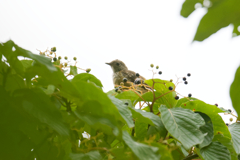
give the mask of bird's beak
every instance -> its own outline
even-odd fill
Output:
[[[111,63],[104,63],[106,64],[111,66]]]

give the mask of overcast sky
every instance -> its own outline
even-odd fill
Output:
[[[82,68],[92,68],[91,73],[101,80],[105,91],[113,90],[112,73],[111,68],[104,63],[117,59],[124,61],[129,69],[139,73],[147,79],[151,78],[150,64],[159,65],[160,69],[163,73],[161,76],[155,74],[155,77],[167,80],[173,79],[176,82],[176,76],[182,77],[189,73],[193,74],[188,79],[188,85],[182,84],[178,85],[177,90],[181,94],[187,96],[189,92],[195,97],[210,104],[218,103],[220,107],[228,109],[232,107],[229,93],[229,89],[234,77],[235,72],[240,63],[239,45],[240,37],[231,38],[233,26],[229,26],[219,31],[203,42],[192,42],[196,30],[201,17],[206,13],[205,9],[199,8],[187,19],[180,16],[181,7],[183,0],[174,1],[170,0],[153,0],[149,1],[135,0],[123,0],[119,1],[111,0],[75,0],[64,1],[56,0],[43,0],[39,1],[33,0],[0,0],[0,42],[4,42],[11,39],[20,46],[37,54],[37,49],[42,50],[56,46],[58,55],[78,58],[78,66]]]

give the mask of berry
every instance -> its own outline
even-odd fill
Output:
[[[59,55],[58,60],[61,60],[63,58],[60,56]]]
[[[170,85],[169,90],[173,90],[173,87],[171,86]]]
[[[64,67],[67,67],[68,63],[64,63]]]
[[[170,79],[170,83],[171,82],[174,80]]]
[[[55,58],[54,56],[53,61],[56,62],[57,60],[56,56]]]
[[[136,73],[136,77],[139,77],[140,76],[139,73]]]
[[[123,82],[126,83],[127,82],[127,78],[123,78]]]
[[[134,84],[141,84],[141,80],[140,79],[136,79],[134,82]]]
[[[68,58],[69,57],[65,56],[64,59],[67,60]]]
[[[183,77],[183,81],[186,81],[186,77]]]
[[[56,52],[56,47],[52,47],[51,50],[52,52]]]
[[[233,120],[232,116],[229,120],[230,120],[231,123]]]
[[[179,98],[179,96],[175,96],[175,99],[178,100]]]
[[[115,92],[118,92],[118,88],[117,89],[116,87]]]
[[[191,75],[192,74],[188,73],[187,76],[190,77]]]
[[[231,109],[229,109],[227,110],[231,113],[232,112]]]
[[[88,73],[92,70],[89,68],[87,68],[86,71]]]
[[[154,66],[155,65],[151,64],[150,67],[153,68]]]
[[[226,126],[229,126],[228,122],[227,124],[226,122]]]
[[[159,71],[158,74],[161,75],[162,73],[162,71]]]
[[[215,105],[218,107],[218,106],[217,102]]]
[[[128,106],[128,102],[123,103]]]
[[[189,95],[188,93],[188,97],[191,97],[192,96],[191,92]]]
[[[123,86],[124,84],[125,83],[121,82],[120,85]]]
[[[185,82],[183,83],[187,85],[189,83],[187,81],[183,81]]]
[[[73,57],[73,60],[76,61],[77,59],[77,57]]]
[[[159,69],[159,66],[156,66],[156,69]]]

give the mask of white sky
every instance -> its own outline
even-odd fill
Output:
[[[185,76],[189,72],[193,75],[188,79],[189,85],[180,84],[177,88],[178,92],[186,96],[190,93],[195,97],[204,101],[210,104],[218,103],[220,107],[223,107],[227,109],[232,108],[229,93],[229,89],[234,77],[235,72],[240,63],[239,45],[240,37],[231,38],[232,26],[227,27],[221,30],[203,42],[192,42],[196,30],[201,17],[206,13],[206,9],[198,9],[187,19],[180,16],[181,7],[183,0],[176,1],[168,0],[153,0],[149,1],[135,0],[123,0],[119,1],[111,0],[75,0],[64,1],[56,0],[0,0],[0,42],[4,42],[11,39],[20,46],[33,52],[38,53],[36,49],[44,50],[51,47],[56,46],[58,55],[78,58],[78,66],[82,68],[92,68],[91,73],[101,80],[105,91],[113,89],[112,74],[111,68],[104,63],[117,59],[124,61],[129,69],[139,73],[149,80],[152,76],[152,72],[149,71],[151,63],[158,65],[163,73],[161,76],[157,75],[154,77],[168,80],[171,79],[176,80],[176,75],[180,77]]]

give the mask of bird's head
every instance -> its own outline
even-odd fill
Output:
[[[118,60],[113,60],[113,61],[109,63],[105,63],[109,65],[110,65],[114,73],[117,72],[121,71],[122,70],[129,69],[127,67],[122,61]]]

